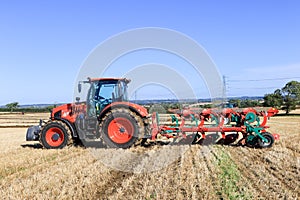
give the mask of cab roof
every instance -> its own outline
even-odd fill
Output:
[[[107,77],[103,78],[92,78],[88,77],[88,81],[90,82],[105,81],[125,81],[123,82],[128,83],[132,80],[125,78],[111,78]]]

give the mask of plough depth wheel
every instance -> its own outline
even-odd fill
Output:
[[[273,135],[267,132],[265,132],[261,134],[267,141],[264,141],[260,138],[258,138],[258,141],[259,147],[264,148],[269,148],[273,145],[274,141],[274,139]]]

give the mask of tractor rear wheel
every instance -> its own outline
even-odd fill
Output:
[[[69,128],[66,124],[62,122],[57,120],[52,120],[54,121],[49,121],[42,129],[40,135],[40,141],[43,146],[48,149],[60,149],[64,147],[72,142],[71,133],[70,129]]]
[[[105,115],[100,124],[100,131],[101,137],[107,147],[114,148],[129,148],[140,141],[143,137],[145,131],[144,128],[144,124],[142,118],[133,112],[125,108],[118,108],[112,110]]]
[[[264,148],[268,148],[272,147],[273,143],[274,143],[274,139],[273,135],[267,132],[263,132],[265,133],[262,133],[262,136],[268,141],[264,141],[260,138],[258,138],[258,141],[259,147]]]

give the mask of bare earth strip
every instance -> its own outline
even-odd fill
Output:
[[[270,120],[270,132],[280,134],[280,140],[271,149],[254,149],[245,147],[223,146],[216,145],[208,146],[193,145],[187,148],[183,155],[162,169],[151,172],[134,173],[115,170],[108,167],[100,161],[92,154],[90,149],[72,146],[61,150],[48,150],[40,148],[35,142],[25,142],[26,128],[0,128],[0,195],[2,199],[300,199],[300,149],[299,145],[300,139],[300,117],[275,117]],[[128,150],[108,150],[106,156],[112,160],[113,152],[143,152],[163,150],[167,155],[174,147],[157,145],[150,147],[135,147]],[[41,116],[33,114],[21,119],[10,116],[2,115],[0,121],[13,124],[14,120],[22,120],[17,123],[38,121]],[[144,164],[152,165],[156,164],[147,157],[139,157],[139,160],[132,160],[135,170],[139,171]],[[49,115],[43,114],[45,118]],[[122,165],[122,160],[118,164]]]

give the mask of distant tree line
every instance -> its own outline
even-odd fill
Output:
[[[245,100],[237,99],[230,99],[229,102],[231,104],[235,107],[244,108],[248,107],[252,107],[263,106],[263,102],[258,100],[244,99]]]
[[[5,107],[1,108],[0,107],[0,112],[17,112],[28,113],[45,112],[50,112],[55,106],[55,105],[44,107],[30,107],[24,108],[20,107],[18,102],[13,102],[5,105]]]

